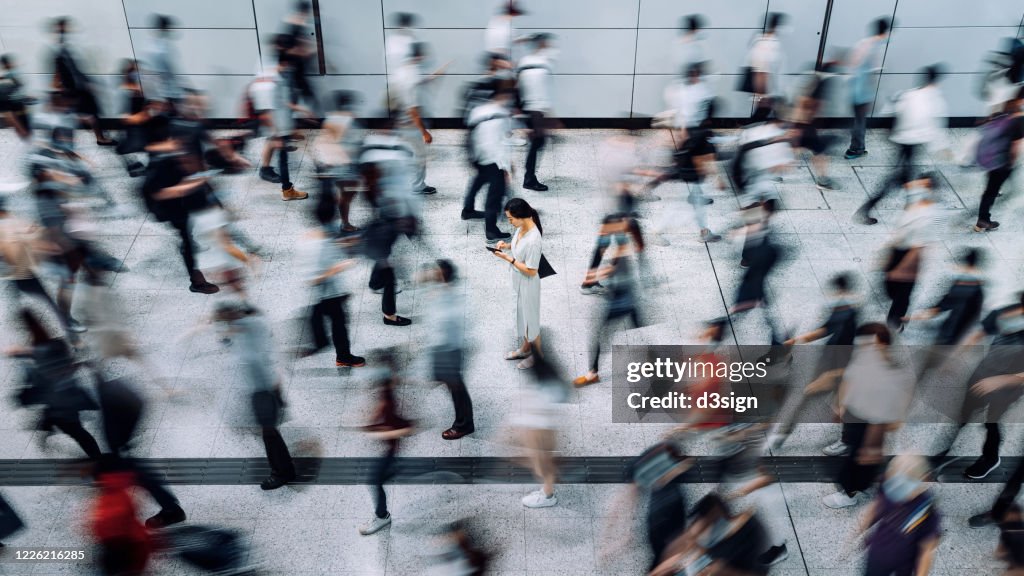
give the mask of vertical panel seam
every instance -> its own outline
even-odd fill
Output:
[[[827,40],[828,29],[829,29],[834,0],[827,0],[827,4],[823,23],[821,31],[821,35],[816,63],[816,69],[820,68],[822,64]]]
[[[132,34],[132,29],[128,21],[126,8],[123,0],[121,1],[122,9],[125,20],[126,30],[129,35],[129,41],[132,51],[132,57],[138,69],[139,65],[134,46],[134,40]],[[145,97],[145,91],[141,84],[141,73],[139,74],[140,80],[140,89]]]
[[[260,58],[255,67],[262,73],[263,71],[263,44],[260,40],[259,33],[259,20],[256,19],[256,0],[252,0],[250,3],[253,9],[253,30],[256,34],[256,57]]]
[[[319,74],[322,76],[326,74],[326,68],[323,41],[319,0],[312,0],[312,5],[314,24],[314,28],[318,53],[318,58]]]
[[[386,24],[383,0],[380,0],[381,16],[381,28],[383,44],[384,60],[385,67],[384,71],[385,75],[385,101],[386,117],[391,118],[390,94],[389,71],[387,59],[387,51]]]
[[[635,92],[635,81],[637,74],[637,69],[638,47],[640,16],[642,7],[642,0],[637,0],[637,12],[635,33],[634,54],[634,64],[631,82],[630,102],[629,111],[629,117],[634,118]]]

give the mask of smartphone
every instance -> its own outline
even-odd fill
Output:
[[[223,170],[217,169],[212,169],[193,174],[189,176],[186,180],[199,180],[205,178],[210,178],[220,174],[224,171]]]
[[[490,246],[486,246],[485,244],[485,248],[489,251],[493,253],[501,251],[496,248]]]

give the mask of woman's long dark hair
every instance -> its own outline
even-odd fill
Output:
[[[527,218],[531,218],[540,233],[543,235],[543,230],[538,212],[524,200],[521,198],[512,198],[504,205],[504,211],[510,214],[514,217],[522,219]]]

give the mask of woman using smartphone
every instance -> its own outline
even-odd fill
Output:
[[[542,229],[538,212],[521,198],[513,198],[506,203],[504,211],[511,225],[516,229],[509,243],[502,241],[496,245],[495,256],[509,263],[512,286],[516,295],[517,309],[516,315],[518,348],[509,352],[504,356],[508,360],[520,360],[516,368],[525,369],[532,367],[534,362],[533,353],[542,354],[540,331],[540,277],[538,273],[542,251]]]

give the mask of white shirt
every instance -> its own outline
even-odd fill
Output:
[[[939,88],[933,85],[903,92],[898,98],[894,105],[895,118],[890,140],[898,144],[928,144],[930,148],[940,148],[945,146],[945,130],[948,116],[946,103]]]
[[[411,169],[414,156],[414,152],[404,139],[393,133],[367,135],[364,141],[360,162],[377,164],[381,173],[378,181],[381,191],[379,206],[381,215],[386,218],[399,218],[409,216],[420,216],[419,196],[414,194],[412,189],[413,177]]]
[[[390,95],[393,100],[395,110],[399,115],[396,121],[398,126],[410,126],[412,121],[409,111],[413,108],[420,108],[419,90],[421,82],[418,66],[410,63],[406,63],[396,69],[394,73],[389,76]]]
[[[937,205],[933,202],[926,204],[917,204],[904,210],[897,224],[892,233],[891,244],[897,248],[908,249],[927,246],[938,242],[938,230],[940,222],[940,212]]]
[[[335,241],[330,238],[313,236],[305,233],[296,244],[296,254],[303,279],[308,282],[323,275],[334,266],[344,260],[344,255]],[[317,299],[321,300],[341,296],[349,293],[343,279],[345,272],[328,277],[318,284],[311,284],[312,290]]]
[[[700,125],[707,118],[707,104],[714,96],[705,82],[690,83],[686,81],[677,83],[670,87],[669,100],[669,107],[675,110],[675,126],[679,128],[684,127],[688,128]]]
[[[675,72],[685,77],[690,66],[697,63],[708,63],[707,53],[704,46],[704,42],[697,37],[688,33],[677,38],[673,47],[674,57],[676,67]],[[709,70],[705,69],[703,74],[710,74]]]
[[[913,373],[905,366],[891,364],[882,354],[876,345],[868,344],[855,346],[849,365],[844,373],[843,395],[839,402],[854,416],[871,424],[893,423],[903,421],[909,410],[913,398],[914,380]]]
[[[766,90],[768,94],[782,94],[781,73],[783,66],[783,53],[781,43],[775,35],[768,36],[760,35],[753,41],[748,54],[748,65],[756,72],[762,72],[768,74]]]
[[[502,170],[510,170],[510,161],[505,137],[511,128],[509,111],[503,106],[494,102],[488,102],[474,108],[468,117],[467,126],[471,129],[472,147],[475,156],[474,160],[481,165],[495,164]]]
[[[514,28],[510,17],[503,15],[494,15],[489,21],[484,36],[485,50],[490,53],[504,55],[507,59],[511,53],[512,39],[514,35]]]
[[[753,172],[765,172],[774,168],[790,165],[795,161],[791,145],[784,141],[748,150],[745,161]],[[752,126],[743,131],[740,140],[740,145],[752,142],[777,138],[786,133],[777,125],[770,122],[758,125]]]
[[[249,95],[252,101],[255,111],[260,112],[273,109],[274,105],[274,94],[276,87],[274,76],[260,74],[249,87]]]
[[[544,50],[526,55],[520,61],[517,68],[520,88],[522,92],[523,106],[524,111],[533,111],[546,112],[551,109],[551,67],[550,56]]]
[[[389,68],[396,68],[405,64],[412,57],[412,45],[416,42],[411,30],[405,29],[398,29],[388,35],[386,43],[386,52],[387,64]]]

